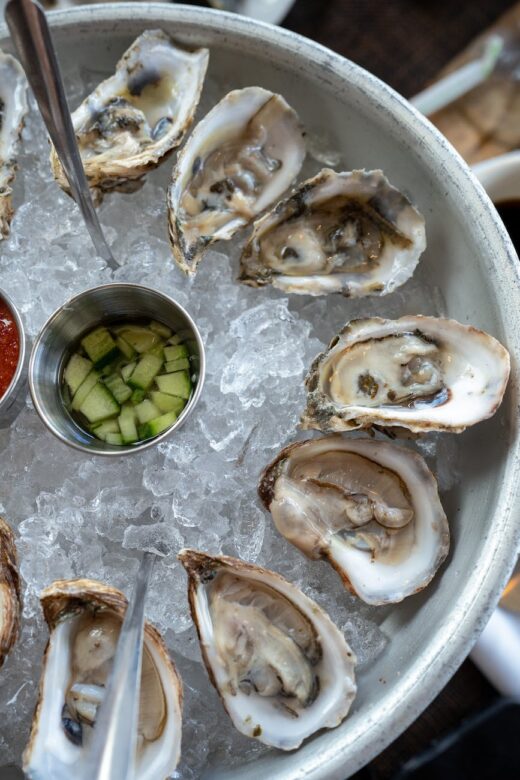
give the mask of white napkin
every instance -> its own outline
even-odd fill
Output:
[[[512,697],[520,698],[520,615],[505,610],[499,607],[495,611],[474,648],[470,656],[473,661],[501,694]]]

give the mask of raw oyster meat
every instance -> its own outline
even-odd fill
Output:
[[[7,523],[0,516],[0,667],[15,643],[18,635],[21,603],[20,598],[20,588],[17,564],[17,556],[13,533]]]
[[[56,581],[42,593],[41,601],[45,619],[49,627],[50,637],[44,657],[38,700],[29,742],[24,755],[24,769],[28,777],[37,780],[54,777],[53,768],[58,760],[70,768],[71,775],[80,770],[83,751],[91,739],[98,707],[103,698],[106,681],[110,671],[127,602],[120,591],[95,581],[85,580]],[[146,622],[144,640],[136,766],[136,777],[140,780],[161,780],[173,772],[179,760],[182,722],[182,684],[159,633]]]
[[[17,147],[28,109],[27,96],[27,83],[23,69],[16,59],[0,50],[0,240],[7,238],[10,232],[10,224],[14,213],[11,200],[12,191],[10,186],[14,179],[17,167],[16,154]]]
[[[454,320],[417,315],[391,320],[372,318],[354,320],[347,324],[331,342],[327,350],[316,357],[305,380],[308,394],[307,407],[301,419],[301,426],[306,429],[314,428],[324,431],[339,431],[376,425],[387,427],[398,426],[419,433],[426,431],[442,431],[461,432],[467,427],[493,415],[501,403],[509,377],[510,361],[508,352],[495,338],[471,326],[465,326]]]
[[[72,119],[85,171],[90,185],[99,202],[103,192],[115,189],[130,191],[139,187],[146,172],[160,163],[162,158],[180,144],[193,119],[200,97],[208,62],[209,54],[207,48],[189,52],[176,46],[162,30],[150,30],[144,32],[136,39],[117,64],[115,74],[100,84],[73,113]],[[70,194],[69,184],[53,147],[51,154],[51,164],[54,177],[62,188]]]
[[[170,239],[175,260],[184,272],[194,273],[205,248],[214,241],[231,238],[233,234],[278,199],[290,185],[300,171],[305,155],[303,131],[296,113],[281,96],[258,87],[250,87],[229,92],[196,127],[178,158],[168,196]]]
[[[192,615],[197,628],[203,657],[211,680],[236,728],[245,735],[282,750],[296,749],[305,738],[322,728],[334,728],[346,717],[356,692],[354,677],[355,657],[341,633],[321,608],[293,585],[274,572],[225,556],[213,556],[193,550],[183,550],[178,555],[189,575],[188,593]]]
[[[314,295],[320,295],[334,292],[353,297],[389,294],[410,278],[426,245],[424,218],[396,188],[392,186],[380,170],[368,171],[360,170],[340,173],[325,169],[295,189],[287,199],[277,204],[274,209],[255,223],[253,233],[242,254],[240,280],[252,286],[272,285],[286,292]]]
[[[297,443],[285,448],[263,472],[259,486],[259,494],[280,533],[311,559],[325,558],[337,571],[348,588],[367,603],[376,605],[398,602],[422,589],[428,584],[447,555],[449,547],[449,527],[438,495],[436,481],[422,457],[410,450],[385,442],[335,435]]]

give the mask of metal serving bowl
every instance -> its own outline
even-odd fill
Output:
[[[381,613],[381,625],[390,641],[374,663],[360,671],[358,695],[351,714],[337,729],[321,733],[291,754],[272,753],[235,769],[213,764],[207,774],[213,780],[260,780],[269,776],[281,780],[343,780],[394,740],[438,693],[468,653],[496,603],[515,560],[520,531],[520,444],[517,424],[520,329],[520,282],[516,255],[491,202],[460,157],[430,123],[386,85],[347,60],[284,29],[262,25],[236,15],[173,4],[121,4],[82,7],[49,15],[63,70],[73,63],[108,73],[127,46],[143,29],[161,27],[186,46],[207,46],[211,49],[210,73],[221,82],[237,88],[256,84],[286,95],[310,131],[325,131],[351,167],[382,167],[392,182],[411,196],[426,217],[428,247],[416,273],[425,288],[440,287],[448,315],[483,328],[500,339],[513,354],[513,373],[508,392],[497,416],[461,434],[460,483],[443,498],[452,533],[452,552],[446,565],[425,591]],[[9,46],[5,29],[0,32],[0,46]],[[345,300],[345,321],[349,316],[349,302]]]
[[[0,301],[4,301],[11,312],[18,332],[19,340],[19,355],[17,367],[10,383],[6,391],[0,398],[0,429],[8,427],[14,420],[20,411],[24,404],[26,385],[26,373],[25,369],[26,355],[26,341],[23,323],[20,314],[11,299],[4,291],[0,289]]]
[[[81,293],[68,301],[54,313],[44,325],[33,346],[29,366],[29,382],[30,392],[37,412],[50,431],[65,443],[90,454],[113,456],[134,453],[155,445],[184,423],[194,408],[201,394],[205,371],[204,347],[196,325],[184,308],[168,296],[153,289],[139,285],[119,283],[98,286]],[[82,335],[103,322],[130,321],[142,318],[159,320],[183,336],[191,355],[192,375],[194,379],[194,390],[185,407],[173,425],[161,434],[136,444],[123,446],[111,445],[97,439],[78,426],[65,408],[61,391],[61,379],[64,363],[70,349]]]

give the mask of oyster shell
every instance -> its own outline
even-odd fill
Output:
[[[264,743],[285,750],[296,749],[305,738],[322,728],[334,728],[346,717],[356,692],[354,677],[355,657],[341,633],[321,608],[293,585],[274,572],[225,556],[213,556],[193,550],[182,550],[178,556],[189,574],[188,594],[193,619],[197,628],[203,657],[211,681],[216,688],[233,723],[240,732]]]
[[[11,200],[12,191],[10,186],[14,179],[17,167],[16,152],[28,109],[27,96],[27,84],[24,72],[21,66],[15,58],[0,49],[0,240],[9,236],[10,230],[10,224],[14,213]]]
[[[408,449],[384,442],[331,435],[287,446],[264,471],[259,484],[259,493],[279,532],[310,559],[325,558],[337,571],[348,588],[366,602],[375,605],[398,602],[422,589],[428,584],[447,555],[449,547],[449,526],[438,495],[436,481],[422,457]]]
[[[180,144],[193,119],[200,97],[208,62],[209,54],[207,48],[189,52],[175,46],[172,40],[162,30],[149,30],[142,33],[125,53],[117,65],[115,74],[100,84],[73,113],[72,119],[86,175],[99,202],[103,192],[115,189],[130,191],[139,187],[146,172],[159,164],[162,158]],[[69,184],[54,148],[51,152],[51,165],[54,177],[60,186],[70,194]]]
[[[417,315],[393,320],[374,318],[354,320],[347,324],[331,342],[327,350],[316,357],[305,380],[308,394],[307,407],[301,419],[303,429],[315,428],[324,431],[339,431],[376,425],[388,427],[399,426],[417,433],[428,431],[461,432],[467,427],[493,415],[501,403],[509,377],[510,361],[508,352],[495,338],[471,326],[465,326],[454,320]]]
[[[71,777],[81,764],[83,748],[89,741],[110,669],[127,603],[121,592],[96,581],[81,579],[69,581],[56,581],[41,594],[41,603],[50,634],[44,658],[38,698],[29,743],[24,754],[24,770],[29,778],[53,777],[53,764],[57,760],[70,767]],[[181,735],[182,684],[161,637],[154,627],[146,622],[145,627],[141,684],[136,776],[140,780],[160,780],[173,772],[179,760]]]
[[[300,171],[305,154],[302,128],[295,112],[282,97],[259,87],[249,87],[230,92],[216,105],[196,127],[178,158],[168,194],[169,223],[170,237],[174,257],[181,269],[188,273],[195,273],[203,251],[211,242],[231,238],[238,229],[246,225],[258,214],[273,203],[289,186]]]
[[[17,556],[13,533],[7,523],[0,516],[0,667],[15,643],[18,635],[21,603],[19,578],[17,566]]]
[[[319,295],[336,292],[351,297],[388,294],[410,278],[426,245],[424,218],[396,188],[392,186],[380,170],[368,171],[360,170],[340,173],[325,169],[300,185],[288,197],[255,223],[252,235],[242,254],[240,281],[255,287],[270,284],[286,292],[313,295]]]

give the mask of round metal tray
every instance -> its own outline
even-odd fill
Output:
[[[162,27],[183,44],[210,46],[212,73],[237,87],[256,84],[285,94],[310,128],[318,123],[336,138],[352,167],[379,166],[414,198],[427,220],[428,249],[421,263],[427,265],[427,277],[442,289],[449,315],[488,330],[507,346],[513,355],[513,373],[507,395],[498,415],[462,434],[461,483],[444,500],[453,536],[452,555],[441,573],[425,592],[395,607],[382,625],[391,642],[373,665],[360,675],[358,696],[352,713],[340,727],[314,737],[295,753],[270,755],[236,769],[213,766],[205,775],[213,780],[259,780],[273,775],[278,780],[343,780],[377,753],[406,728],[439,691],[469,651],[497,601],[515,559],[520,531],[518,498],[520,461],[517,422],[518,355],[520,351],[520,285],[518,260],[492,204],[459,156],[431,125],[386,85],[350,62],[320,46],[282,29],[256,23],[243,17],[190,7],[140,3],[82,7],[49,15],[63,70],[69,62],[93,62],[108,73],[120,52],[145,28]],[[10,49],[5,28],[0,28],[0,45]]]

